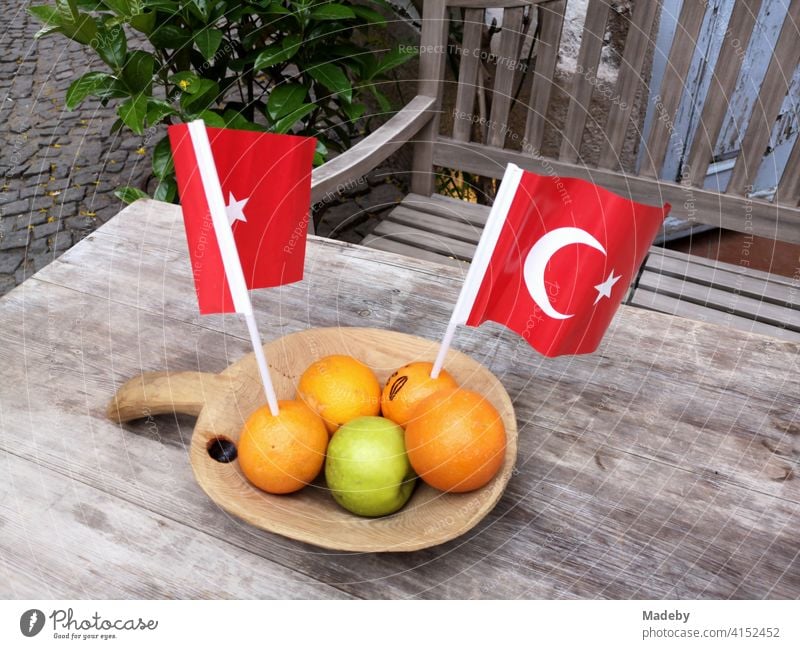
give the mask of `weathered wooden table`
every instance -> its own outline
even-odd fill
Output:
[[[416,597],[601,598],[800,597],[800,482],[797,478],[800,443],[800,345],[631,308],[622,307],[598,352],[592,356],[543,359],[512,333],[491,325],[458,333],[456,346],[488,366],[503,382],[515,403],[520,431],[518,469],[499,505],[475,530],[445,545],[416,553],[369,555],[327,552],[257,530],[217,509],[194,481],[186,453],[194,420],[184,417],[158,417],[119,427],[105,419],[105,404],[124,380],[144,370],[222,370],[248,351],[247,333],[238,316],[198,316],[179,209],[151,201],[132,206],[0,301],[0,596],[7,598],[268,598]],[[311,239],[303,283],[253,294],[261,331],[266,339],[309,327],[366,326],[389,328],[436,339],[441,335],[460,286],[461,270],[326,240]]]

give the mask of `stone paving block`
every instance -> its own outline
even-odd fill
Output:
[[[46,222],[40,225],[34,226],[32,232],[33,239],[38,239],[43,237],[47,237],[58,232],[62,225],[60,220],[57,219],[50,222]]]
[[[50,215],[45,211],[38,210],[19,215],[13,219],[4,219],[15,225],[14,226],[14,230],[21,230],[29,226],[36,225],[46,222]]]
[[[11,274],[15,272],[25,257],[25,250],[15,251],[8,252],[0,255],[0,274]]]
[[[29,259],[32,263],[34,273],[40,270],[55,259],[52,253],[45,252],[41,254],[30,256]]]
[[[95,229],[98,224],[96,219],[88,216],[71,216],[66,218],[64,224],[65,229],[73,231],[82,231],[86,230],[91,231]]]
[[[84,197],[86,192],[85,188],[69,187],[61,192],[56,201],[59,204],[64,204],[68,202],[81,201]]]
[[[23,248],[28,245],[29,237],[29,233],[26,227],[26,230],[15,231],[11,232],[0,239],[0,251],[5,251],[17,248]]]
[[[16,285],[16,281],[13,274],[4,274],[0,276],[0,294],[4,294],[13,289]]]
[[[27,212],[30,210],[30,200],[26,199],[22,199],[0,206],[0,212],[3,216],[14,215]]]
[[[69,248],[72,244],[72,232],[61,231],[47,239],[49,247],[57,256]]]
[[[21,267],[16,270],[14,274],[15,281],[18,285],[29,278],[35,271],[32,263],[24,263]]]
[[[43,238],[31,240],[26,250],[27,250],[28,254],[32,255],[44,252],[48,250],[48,244],[47,239],[43,237]]]
[[[37,211],[43,209],[48,209],[52,207],[54,203],[53,198],[48,195],[34,197],[31,201],[30,206],[30,211]]]
[[[8,191],[0,192],[0,206],[5,205],[18,201],[20,197],[20,193],[18,189],[9,189]]]

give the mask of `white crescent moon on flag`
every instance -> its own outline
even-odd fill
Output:
[[[531,297],[547,316],[554,319],[566,319],[571,317],[575,314],[563,314],[553,308],[548,296],[544,278],[545,269],[553,255],[567,245],[578,244],[588,245],[606,255],[604,248],[595,238],[583,229],[572,227],[561,227],[553,230],[544,235],[536,242],[527,255],[524,266],[524,279]]]

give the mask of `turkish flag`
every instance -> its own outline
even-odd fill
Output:
[[[581,179],[540,176],[510,164],[475,256],[474,287],[462,307],[463,323],[475,327],[488,320],[505,325],[525,338],[534,349],[547,356],[590,353],[596,349],[633,280],[670,208],[669,204],[659,207],[634,202]]]
[[[314,138],[217,128],[207,128],[214,161],[225,201],[227,215],[248,289],[267,288],[299,281],[303,276],[306,238],[310,207],[311,169],[315,146]],[[168,128],[200,312],[204,314],[234,312],[234,306],[191,138],[187,123]]]

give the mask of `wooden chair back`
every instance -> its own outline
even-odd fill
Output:
[[[669,148],[677,137],[673,128],[708,3],[684,0],[656,100],[652,125],[644,142],[638,172],[619,168],[627,135],[641,123],[632,123],[632,108],[647,102],[649,66],[661,2],[638,0],[626,18],[628,22],[610,109],[600,125],[591,110],[610,12],[610,0],[589,0],[574,72],[567,83],[567,115],[557,124],[549,116],[557,80],[560,41],[568,0],[425,0],[420,55],[419,95],[436,98],[437,116],[416,137],[411,191],[428,196],[433,192],[436,166],[494,178],[500,178],[508,161],[541,174],[581,177],[643,202],[671,201],[674,215],[720,227],[800,244],[800,137],[795,143],[773,200],[749,196],[800,56],[800,0],[792,0],[759,91],[741,137],[739,151],[727,186],[721,192],[702,188],[714,150],[761,6],[763,0],[736,0],[708,90],[698,109],[702,117],[691,143],[679,142],[686,152],[678,179],[658,178]],[[502,9],[502,26],[493,55],[487,48],[486,9]],[[560,129],[558,148],[542,155],[546,133]],[[443,113],[444,88],[457,83],[454,104]],[[587,153],[586,129],[591,123],[602,139]],[[524,127],[509,127],[512,108],[525,110]],[[463,35],[458,43],[452,40],[451,19],[463,18]],[[447,56],[455,56],[459,62],[457,79],[448,76]],[[493,63],[493,80],[486,73],[485,62]]]

